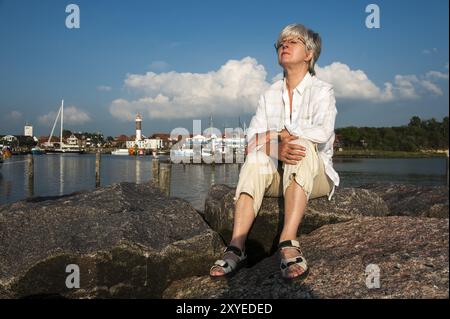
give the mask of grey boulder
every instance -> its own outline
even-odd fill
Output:
[[[194,275],[207,274],[210,266],[221,254],[223,243],[219,235],[210,229],[193,207],[184,200],[167,197],[156,188],[146,184],[120,183],[90,191],[48,200],[41,198],[0,206],[0,297],[9,298],[37,297],[102,298],[159,298],[164,290],[172,281]],[[70,268],[74,264],[79,269],[80,287],[73,287],[76,283],[74,276],[78,270]]]
[[[449,230],[448,219],[400,217],[361,217],[342,223],[324,226],[307,235],[302,235],[299,240],[309,267],[309,275],[302,281],[287,283],[281,278],[278,253],[265,259],[253,267],[241,269],[235,276],[228,280],[212,280],[207,276],[192,277],[173,282],[164,292],[163,298],[304,298],[308,299],[315,298],[449,298]]]
[[[445,218],[449,218],[449,212],[448,187],[442,186],[422,186],[403,184],[386,184],[370,184],[362,185],[361,188],[368,189],[377,194],[385,201],[389,208],[390,215],[403,216],[407,216]]]

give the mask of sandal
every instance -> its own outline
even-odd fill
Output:
[[[229,245],[231,246],[226,247],[224,251],[224,255],[230,252],[238,257],[238,262],[230,258],[224,258],[216,261],[210,270],[210,277],[212,278],[229,277],[233,276],[236,272],[246,264],[247,258],[246,253],[237,247]],[[215,276],[211,275],[211,271],[215,268],[220,268],[224,271],[223,275],[217,275]]]
[[[306,260],[303,256],[303,254],[300,248],[299,242],[295,240],[287,240],[280,243],[278,247],[280,252],[284,249],[293,248],[298,250],[299,254],[297,257],[284,259],[285,258],[281,258],[280,269],[281,269],[282,277],[287,280],[299,279],[306,277],[309,269],[308,268]],[[304,271],[299,275],[292,277],[287,276],[288,270],[293,265],[297,265],[301,267]]]

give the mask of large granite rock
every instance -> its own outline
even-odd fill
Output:
[[[302,282],[289,284],[283,281],[280,274],[277,253],[251,268],[243,268],[230,280],[212,280],[207,276],[186,278],[172,283],[164,293],[163,298],[449,298],[449,230],[448,219],[400,217],[362,217],[343,223],[327,225],[307,235],[301,236],[300,241],[310,268],[309,276]],[[370,264],[379,266],[380,274],[380,287],[369,289],[366,283],[367,279],[372,285],[376,282],[368,279],[365,270]]]
[[[312,200],[308,205],[298,234],[306,234],[324,225],[348,221],[356,217],[367,216],[385,216],[389,214],[388,206],[379,195],[369,190],[354,188],[338,188],[331,201],[324,197]],[[247,241],[247,249],[253,253],[248,256],[251,264],[274,252],[276,248],[283,224],[284,202],[282,198],[273,198],[265,197]],[[220,233],[226,242],[230,240],[233,227],[234,201],[235,189],[224,185],[213,185],[210,190],[205,202],[204,218],[212,229]]]
[[[443,218],[449,218],[449,189],[445,186],[421,186],[401,184],[367,184],[361,186],[361,188],[368,189],[378,194],[386,203],[389,208],[390,215],[405,216],[417,216]]]
[[[8,291],[3,287],[0,284],[0,299],[8,299],[12,297]]]
[[[149,297],[158,298],[170,282],[189,276],[207,274],[210,266],[221,254],[223,243],[219,235],[212,231],[190,204],[183,200],[168,198],[153,186],[143,184],[121,183],[95,190],[49,200],[37,199],[0,206],[0,297],[10,298],[54,296],[89,298],[94,297],[123,297],[128,298]],[[68,264],[77,264],[80,270],[80,289],[67,289],[66,278],[72,273],[65,273]]]

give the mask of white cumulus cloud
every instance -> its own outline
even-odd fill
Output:
[[[430,79],[443,80],[448,80],[449,78],[449,72],[445,73],[438,71],[430,71],[426,73],[426,78]],[[448,67],[447,68],[448,70]]]
[[[207,116],[211,114],[219,116],[232,116],[242,113],[251,113],[255,111],[259,95],[271,85],[266,82],[266,72],[264,67],[253,58],[247,57],[240,60],[230,60],[217,70],[206,73],[178,73],[173,71],[159,74],[152,72],[144,74],[128,74],[125,80],[125,87],[134,92],[141,94],[142,98],[132,101],[121,99],[114,100],[109,107],[112,115],[119,119],[128,121],[134,119],[136,113],[139,112],[152,118],[191,118]]]
[[[90,116],[85,112],[79,109],[74,106],[64,107],[64,123],[71,124],[80,125],[85,123],[91,121]],[[53,111],[46,114],[38,117],[38,122],[42,125],[48,126],[53,124],[58,113]]]
[[[339,62],[333,62],[332,64],[322,67],[316,65],[316,73],[318,78],[331,84],[334,86],[336,97],[352,99],[356,99],[369,100],[378,98],[389,93],[383,93],[382,90],[375,85],[362,70],[353,70],[346,64]]]
[[[428,94],[435,95],[443,95],[442,90],[432,81],[438,78],[446,78],[443,73],[435,71],[431,71],[422,76],[412,75],[395,75],[393,82],[385,82],[382,87],[377,86],[365,73],[363,70],[352,70],[348,65],[338,62],[334,62],[326,67],[316,66],[316,72],[318,77],[323,80],[330,83],[334,86],[336,97],[340,98],[360,100],[367,100],[379,103],[389,102],[395,100],[416,99]]]
[[[115,117],[124,121],[133,121],[137,112],[151,119],[192,118],[206,117],[211,114],[215,116],[234,116],[245,113],[254,113],[259,97],[272,83],[283,78],[282,73],[277,74],[268,83],[266,69],[253,58],[247,57],[240,60],[230,60],[216,70],[205,73],[179,73],[174,71],[161,73],[149,72],[142,74],[128,74],[124,81],[124,87],[137,98],[131,100],[122,98],[112,101],[109,108],[110,113]],[[323,67],[316,66],[317,77],[332,84],[337,98],[343,99],[385,103],[398,100],[406,100],[417,99],[427,95],[443,95],[442,89],[436,84],[437,80],[448,79],[448,72],[430,71],[424,75],[395,75],[393,80],[385,82],[382,86],[376,85],[363,70],[355,70],[340,62],[335,62]]]

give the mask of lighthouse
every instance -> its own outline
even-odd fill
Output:
[[[142,139],[142,132],[141,130],[142,118],[140,114],[137,114],[136,117],[136,141],[141,141]]]

